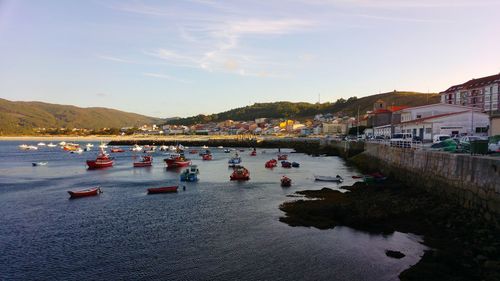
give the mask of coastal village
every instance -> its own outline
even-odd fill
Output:
[[[499,94],[500,74],[474,79],[452,86],[440,93],[441,98],[440,103],[414,107],[410,107],[404,104],[388,104],[383,100],[377,100],[373,105],[373,109],[355,116],[347,116],[333,113],[319,114],[307,120],[282,119],[261,117],[254,120],[241,121],[227,120],[221,122],[190,125],[144,125],[139,128],[125,127],[120,130],[121,134],[154,135],[252,135],[332,136],[343,137],[350,135],[354,135],[364,139],[388,139],[396,133],[407,133],[417,140],[425,142],[432,142],[435,136],[441,135],[458,136],[484,136],[500,134]]]

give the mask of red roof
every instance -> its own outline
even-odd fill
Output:
[[[392,105],[394,106],[389,106],[386,108],[392,112],[398,111],[404,109],[409,108],[409,106],[396,106]]]
[[[375,114],[387,113],[391,113],[391,111],[387,109],[378,109],[373,112]]]
[[[433,119],[447,116],[460,114],[468,112],[471,112],[469,111],[461,111],[459,112],[455,112],[440,114],[426,117],[413,120],[401,122],[401,124],[403,124],[415,122],[419,122],[431,119]]]
[[[462,84],[452,86],[442,93],[453,92],[459,90],[466,89],[470,89],[479,87],[491,84],[496,82],[500,82],[500,73],[493,75],[484,77],[476,79],[472,79]]]

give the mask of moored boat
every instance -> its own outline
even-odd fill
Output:
[[[177,192],[178,188],[178,186],[165,186],[167,187],[149,188],[147,189],[148,193],[148,194],[152,194],[167,193]]]
[[[167,168],[175,168],[188,166],[191,164],[191,160],[185,158],[183,154],[172,154],[170,158],[167,158],[163,160],[167,163]]]
[[[278,154],[277,156],[278,160],[287,160],[287,157],[289,157],[285,154]]]
[[[102,148],[101,149],[96,159],[94,160],[87,160],[86,162],[90,170],[91,169],[96,169],[109,167],[113,166],[114,160],[113,162],[113,158],[110,158]]]
[[[316,181],[323,181],[334,182],[341,183],[343,182],[343,178],[342,177],[338,175],[335,177],[328,176],[324,176],[314,175]]]
[[[297,162],[293,162],[291,163],[292,167],[297,168],[301,167],[299,166],[301,165]]]
[[[32,166],[43,166],[47,165],[48,162],[32,162]]]
[[[212,160],[212,154],[203,154],[202,156],[202,160]]]
[[[265,168],[273,168],[277,166],[277,161],[276,159],[272,159],[268,161],[265,164]]]
[[[125,152],[125,150],[119,147],[114,147],[110,149],[110,152],[113,153],[120,153]]]
[[[201,147],[204,149],[208,149],[208,146],[205,145]]]
[[[281,181],[281,186],[284,187],[290,187],[292,182],[292,181],[289,177],[285,176],[283,176],[280,181]]]
[[[226,149],[225,148],[224,153],[229,153],[232,151],[230,149]]]
[[[52,143],[50,143],[46,145],[48,146],[46,147],[56,147],[57,145]]]
[[[131,148],[131,151],[133,151],[137,152],[142,150],[143,148],[140,146],[136,144]]]
[[[77,191],[68,191],[69,195],[70,193],[70,198],[77,198],[90,196],[94,196],[99,194],[103,192],[102,191],[100,187],[95,187],[89,189]]]
[[[256,156],[257,154],[256,150],[254,149],[250,154],[250,156]]]
[[[43,142],[41,142],[36,145],[40,146],[45,146],[47,145]]]
[[[290,168],[292,167],[292,163],[287,161],[281,161],[281,164],[283,168]]]
[[[147,156],[142,156],[140,161],[136,162],[133,163],[133,167],[147,167],[152,166],[152,162],[153,160],[152,156],[146,155]]]
[[[230,176],[230,180],[245,181],[250,179],[250,175],[249,170],[242,166],[235,166],[233,173]]]
[[[229,166],[233,167],[241,163],[241,157],[236,153],[228,162]]]
[[[199,174],[199,170],[196,165],[192,165],[190,166],[180,174],[180,181],[193,182],[197,181],[198,179],[197,175]]]

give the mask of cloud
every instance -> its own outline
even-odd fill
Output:
[[[156,78],[169,80],[177,82],[189,84],[191,81],[180,79],[166,74],[154,73],[142,73],[143,76],[151,77]]]

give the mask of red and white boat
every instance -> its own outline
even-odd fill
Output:
[[[118,147],[114,147],[110,149],[110,152],[113,153],[120,153],[125,152],[125,150],[121,148]]]
[[[285,154],[278,154],[277,156],[278,160],[287,160],[287,155]]]
[[[188,166],[191,164],[191,160],[187,159],[182,155],[176,155],[174,154],[169,158],[164,159],[167,165],[167,168],[175,168]]]
[[[140,161],[136,162],[133,163],[133,167],[148,167],[152,166],[152,162],[153,160],[152,156],[146,155],[147,156],[142,156]]]
[[[265,167],[268,168],[273,168],[277,166],[277,161],[276,159],[272,159],[270,160],[265,163]]]
[[[148,193],[148,194],[152,194],[167,193],[177,192],[178,188],[178,186],[169,186],[165,187],[151,188],[147,189]]]
[[[99,154],[95,160],[87,160],[86,162],[90,170],[91,169],[96,169],[109,167],[113,166],[114,163],[113,158],[109,157],[109,156],[101,147],[101,150]]]
[[[212,160],[212,154],[203,154],[202,157],[203,160]]]
[[[284,187],[290,187],[291,185],[292,180],[286,176],[283,176],[281,179],[281,186]]]
[[[256,156],[257,154],[256,150],[253,150],[250,154],[250,156]]]
[[[236,166],[234,169],[234,170],[230,177],[230,180],[245,181],[250,179],[250,174],[248,170],[242,166]]]
[[[99,194],[103,192],[102,191],[100,188],[101,187],[96,187],[88,189],[77,191],[68,191],[69,195],[70,193],[70,198],[77,198],[90,196],[94,196]]]

